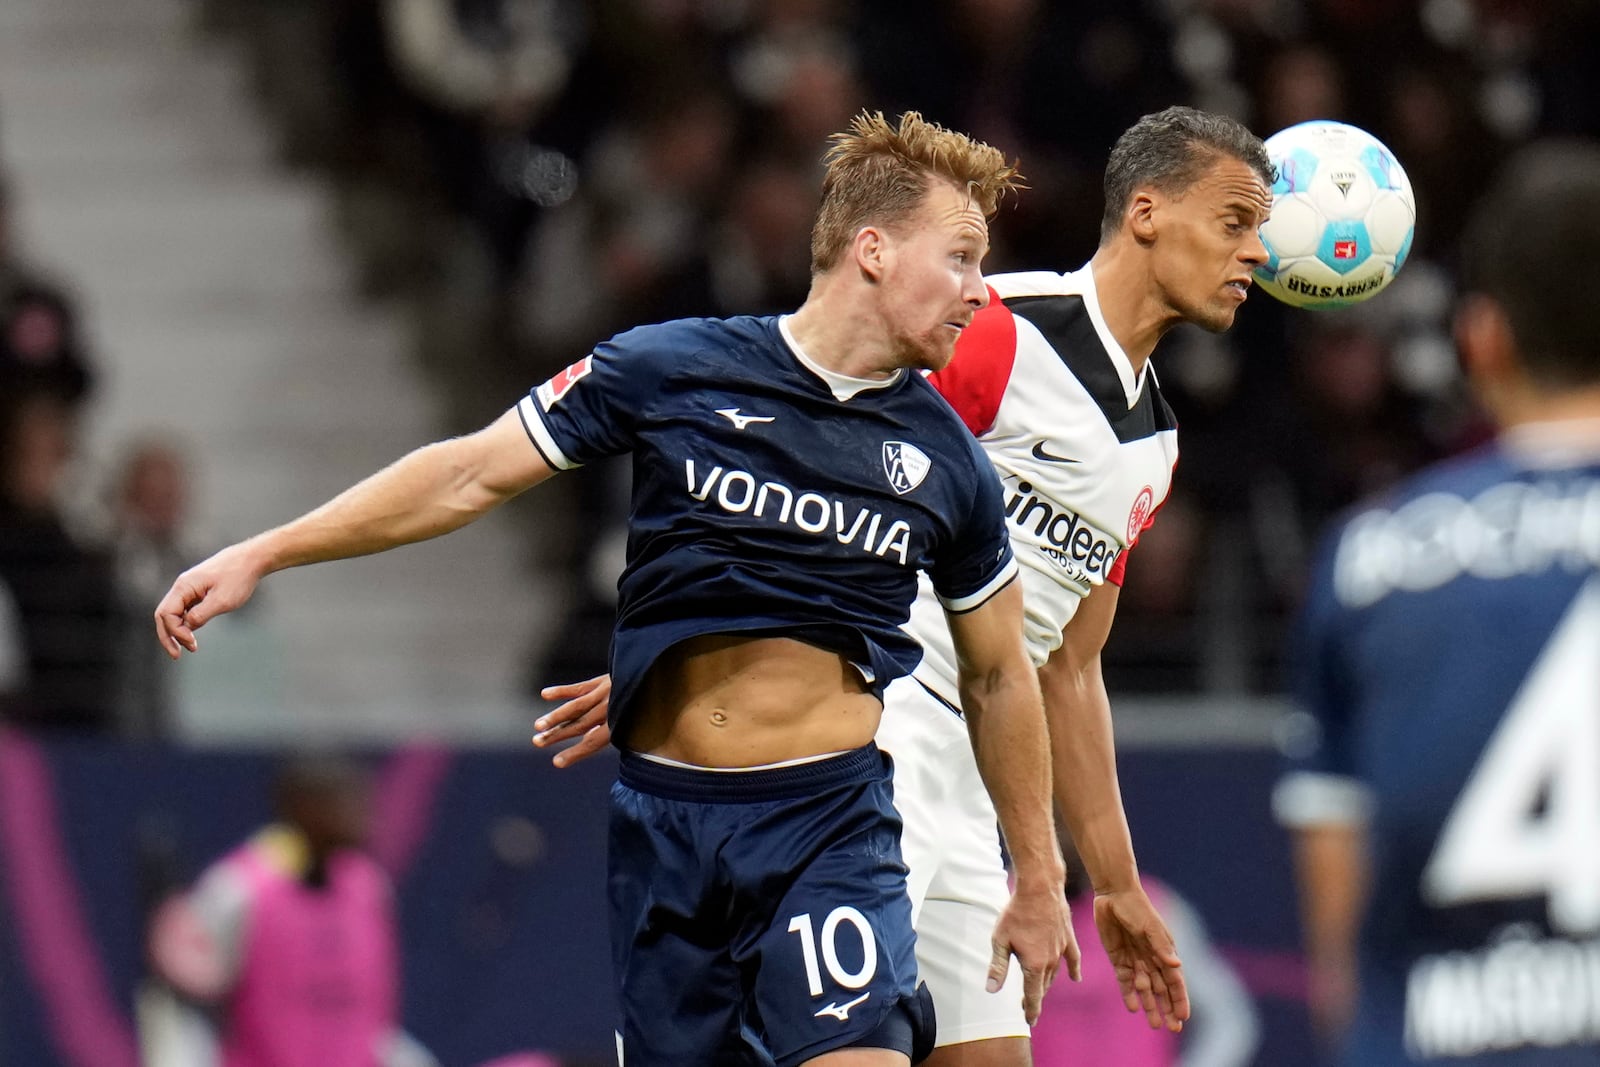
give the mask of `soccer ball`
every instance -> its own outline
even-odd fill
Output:
[[[1270,255],[1267,263],[1255,271],[1255,280],[1271,295],[1293,306],[1314,309],[1344,307],[1369,299],[1387,286],[1404,263],[1412,247],[1416,213],[1412,187],[1396,157],[1374,136],[1356,127],[1332,121],[1311,121],[1292,126],[1269,137],[1264,145],[1279,176],[1272,188],[1272,214],[1259,233]]]

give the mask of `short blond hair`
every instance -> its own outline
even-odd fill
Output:
[[[930,178],[943,179],[966,189],[987,218],[992,218],[1005,192],[1024,187],[1016,163],[1007,163],[999,149],[923,119],[919,112],[909,111],[902,115],[896,128],[879,112],[864,112],[853,118],[849,130],[830,137],[821,204],[812,232],[812,273],[821,273],[835,266],[863,225],[892,226],[912,216],[928,191]]]

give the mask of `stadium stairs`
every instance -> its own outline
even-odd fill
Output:
[[[85,484],[101,485],[131,438],[153,434],[180,447],[193,463],[195,525],[207,550],[293,517],[408,450],[448,432],[440,398],[415,365],[399,310],[363,303],[332,232],[328,192],[314,180],[285,171],[245,87],[242,58],[195,31],[195,6],[182,0],[6,0],[0,7],[0,160],[13,177],[21,242],[34,260],[70,286],[103,376],[85,423]],[[551,584],[526,571],[525,533],[499,514],[451,537],[374,558],[283,573],[270,580],[253,608],[202,632],[202,653],[179,667],[184,736],[204,741],[416,738],[524,740],[528,718],[517,694]]]

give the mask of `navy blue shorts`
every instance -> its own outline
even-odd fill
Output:
[[[912,924],[888,757],[870,745],[840,756],[800,766],[744,772],[709,771],[667,766],[625,752],[612,795],[609,884],[614,968],[621,1008],[624,1067],[788,1067],[833,1050],[856,1046],[897,1048],[918,1061],[932,1045],[932,1003],[917,983]]]

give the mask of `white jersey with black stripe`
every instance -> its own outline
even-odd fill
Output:
[[[1062,630],[1091,589],[1107,581],[1120,585],[1126,554],[1167,497],[1178,452],[1175,420],[1148,361],[1138,374],[1104,322],[1090,266],[1070,273],[1030,272],[990,276],[991,301],[964,334],[951,365],[929,377],[980,442],[1001,479],[1009,534],[1024,582],[1027,646],[1039,665],[1062,643]],[[906,628],[926,650],[915,676],[950,702],[957,703],[955,656],[943,611],[925,581]]]

